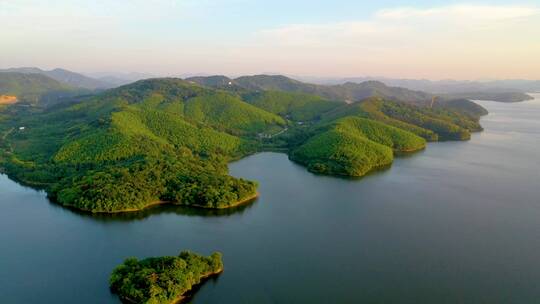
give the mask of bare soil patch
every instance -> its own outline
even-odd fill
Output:
[[[7,104],[12,104],[17,102],[18,100],[16,96],[8,95],[0,95],[0,105]]]

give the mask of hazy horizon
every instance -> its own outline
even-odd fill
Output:
[[[467,80],[490,79],[540,79],[540,6],[533,1],[488,2],[420,1],[413,5],[387,0],[374,3],[361,1],[339,0],[329,4],[322,1],[296,1],[292,3],[280,0],[269,3],[249,0],[183,1],[117,1],[113,3],[58,0],[45,3],[33,0],[11,1],[0,1],[0,16],[4,20],[0,32],[3,42],[0,57],[0,67],[36,66],[45,69],[62,68],[86,74],[102,72],[133,72],[164,76],[174,76],[187,74],[224,75],[236,76],[268,73],[307,77],[377,77],[439,80],[444,79]]]
[[[504,81],[540,81],[540,79],[512,78],[500,78],[464,79],[444,78],[440,79],[426,78],[406,78],[375,75],[361,75],[351,76],[329,75],[313,76],[315,75],[293,75],[285,73],[275,72],[265,72],[242,74],[204,73],[206,72],[196,73],[180,73],[160,74],[148,73],[136,71],[106,71],[88,72],[70,69],[63,67],[50,67],[46,68],[38,66],[0,66],[0,70],[16,69],[35,68],[45,71],[49,71],[57,69],[61,69],[80,74],[89,77],[97,79],[111,77],[115,77],[126,80],[134,80],[154,78],[180,78],[184,79],[194,77],[224,76],[232,79],[244,76],[269,75],[274,76],[283,76],[304,82],[321,83],[333,83],[340,80],[345,81],[358,79],[363,81],[376,80],[380,81],[387,80],[401,80],[441,82],[481,82]]]

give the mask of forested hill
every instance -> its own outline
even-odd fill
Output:
[[[157,304],[180,303],[184,298],[184,294],[190,290],[196,285],[201,283],[204,279],[218,274],[223,271],[222,253],[216,252],[208,257],[201,256],[187,251],[183,251],[177,256],[154,257],[141,260],[134,258],[128,258],[120,265],[114,269],[110,277],[110,287],[112,292],[117,293],[124,303],[136,303]]]
[[[243,90],[251,92],[256,91],[276,91],[315,95],[328,100],[351,103],[358,102],[370,97],[378,97],[412,104],[422,106],[432,106],[433,97],[437,100],[436,107],[446,107],[450,103],[452,108],[467,111],[475,106],[468,100],[460,96],[440,96],[399,87],[390,87],[379,81],[367,81],[359,83],[348,82],[343,84],[333,85],[321,85],[302,82],[282,75],[256,75],[254,76],[245,76],[234,79],[223,76],[213,76],[188,78],[187,80],[209,87],[222,89],[236,92],[240,92]],[[478,114],[481,111],[477,105],[475,110]]]
[[[202,85],[210,87],[227,89],[227,87],[236,88],[242,88],[248,91],[280,91],[316,95],[327,99],[351,102],[359,101],[368,97],[376,96],[411,102],[424,103],[431,100],[431,95],[418,91],[413,91],[406,89],[394,87],[389,87],[380,82],[375,81],[371,81],[358,84],[354,83],[348,83],[341,85],[321,85],[306,83],[281,75],[257,75],[253,76],[245,76],[234,79],[223,76],[191,77],[186,80],[198,83]]]
[[[486,100],[502,102],[518,102],[530,100],[534,99],[533,97],[525,93],[512,91],[502,92],[478,91],[476,92],[455,93],[444,95],[448,98],[463,98],[477,100]]]
[[[235,84],[237,83],[232,79],[228,77],[221,75],[215,75],[213,76],[202,76],[186,78],[186,81],[194,82],[204,86],[206,86],[214,88],[219,88],[224,87]]]
[[[86,89],[91,90],[102,89],[106,89],[114,87],[114,85],[106,82],[83,75],[78,73],[63,69],[58,68],[51,70],[44,70],[34,67],[24,67],[22,68],[12,68],[0,70],[0,72],[17,73],[25,74],[30,75],[43,75],[51,78],[59,82],[72,87]]]
[[[432,81],[424,79],[396,79],[380,77],[359,77],[355,78],[333,79],[317,79],[318,83],[325,84],[341,84],[349,82],[359,83],[374,80],[380,81],[389,86],[406,88],[412,90],[422,91],[449,98],[464,98],[478,100],[489,100],[503,102],[517,102],[533,99],[527,93],[540,91],[540,81],[536,80],[522,80],[518,79],[482,81],[456,80],[446,80]]]
[[[396,101],[391,98],[373,97],[351,104],[314,94],[276,90],[253,90],[246,87],[231,89],[228,79],[213,79],[218,88],[173,78],[140,81],[92,96],[46,108],[6,105],[0,109],[0,168],[13,178],[37,187],[44,188],[55,202],[65,206],[93,212],[111,212],[134,211],[159,203],[167,203],[208,208],[228,208],[254,198],[257,193],[257,183],[232,177],[227,172],[227,162],[258,151],[279,149],[289,154],[291,158],[316,173],[334,175],[361,176],[377,168],[390,165],[396,152],[410,152],[425,148],[425,141],[448,140],[467,140],[472,132],[481,130],[478,120],[477,108],[466,109],[437,106],[419,106]]]
[[[2,167],[14,177],[28,183],[45,187],[52,199],[63,205],[95,212],[111,212],[136,210],[160,201],[210,208],[226,208],[255,196],[257,184],[228,176],[226,161],[253,152],[258,132],[276,133],[282,130],[286,123],[284,119],[242,101],[239,97],[225,92],[194,85],[179,79],[153,79],[139,82],[109,91],[75,104],[66,104],[26,115],[27,109],[20,109],[4,119],[0,125],[4,135]]]
[[[29,103],[35,105],[53,103],[63,98],[81,94],[85,92],[63,83],[44,75],[38,74],[29,74],[6,72],[0,72],[0,96],[11,96],[15,98],[17,102]]]

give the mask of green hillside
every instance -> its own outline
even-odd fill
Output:
[[[318,85],[305,83],[280,75],[256,75],[252,76],[244,76],[234,79],[235,83],[245,88],[245,89],[254,91],[261,90],[266,90],[281,91],[290,92],[313,93],[317,90]]]
[[[322,127],[319,133],[291,152],[291,159],[306,166],[312,172],[323,174],[351,176],[362,176],[374,169],[390,165],[393,160],[393,151],[400,152],[411,152],[425,148],[426,143],[424,139],[406,131],[383,124],[372,120],[355,117],[346,117],[326,126]]]
[[[287,123],[280,117],[246,103],[237,97],[223,92],[212,92],[189,99],[186,103],[184,109],[184,116],[189,119],[206,124],[218,129],[240,135],[243,134],[255,134],[267,131],[273,127],[278,129]]]
[[[458,113],[441,109],[420,108],[415,106],[385,102],[380,105],[380,111],[389,117],[403,122],[415,125],[434,132],[438,135],[439,140],[465,140],[470,139],[470,132],[482,130],[476,119],[463,115],[459,115]]]
[[[372,120],[353,117],[347,117],[337,121],[335,124],[334,129],[341,132],[352,133],[362,136],[372,141],[386,146],[397,152],[409,152],[424,149],[426,145],[426,140],[409,132],[378,122]]]
[[[233,84],[235,82],[232,79],[222,75],[215,75],[213,76],[199,76],[187,78],[185,79],[186,81],[193,82],[199,84],[203,86],[214,88],[220,88],[228,86]]]
[[[323,121],[332,121],[343,117],[354,116],[372,119],[413,133],[424,138],[429,141],[438,141],[438,135],[434,132],[430,130],[402,121],[390,117],[380,111],[380,107],[383,101],[377,98],[364,100],[363,102],[348,105],[338,108],[323,115]]]
[[[280,91],[257,91],[244,94],[243,98],[249,103],[268,112],[274,113],[291,120],[296,121],[308,121],[316,119],[322,114],[341,106],[343,103],[328,100],[318,96],[301,93],[292,93]]]
[[[375,97],[351,104],[332,101],[315,95],[294,92],[249,90],[245,89],[240,93],[217,89],[178,79],[167,78],[141,81],[98,94],[47,107],[5,105],[0,111],[0,168],[12,177],[30,185],[45,189],[52,200],[64,206],[92,212],[114,212],[133,211],[164,203],[206,208],[227,208],[252,199],[257,195],[257,183],[228,176],[227,163],[257,151],[278,149],[288,153],[291,158],[314,172],[333,175],[361,176],[372,170],[392,164],[394,152],[410,152],[425,148],[425,140],[467,140],[471,132],[481,130],[477,117],[458,110],[422,107]]]
[[[488,114],[487,110],[481,106],[467,99],[449,99],[442,102],[435,102],[433,108],[439,108],[452,110],[476,117],[484,116]]]
[[[109,91],[104,97],[110,100],[114,100],[131,104],[135,103],[146,109],[156,109],[179,116],[195,125],[208,126],[218,130],[240,135],[253,135],[260,132],[271,131],[282,127],[287,123],[280,117],[243,102],[237,95],[224,91],[207,88],[179,79],[170,78],[168,79],[157,79],[140,81],[133,84]]]
[[[301,82],[281,75],[256,75],[254,76],[246,76],[235,79],[235,83],[249,90],[267,90],[291,92],[302,93],[316,95],[332,100],[350,101],[355,102],[366,98],[375,96],[415,103],[424,103],[431,100],[431,95],[422,92],[409,90],[407,89],[387,86],[381,82],[375,81],[368,81],[360,83],[346,83],[342,85],[320,85]]]
[[[454,93],[446,95],[451,98],[463,99],[484,100],[503,102],[518,102],[535,99],[533,97],[525,93],[521,92],[493,92],[490,90],[485,90],[487,91],[474,92]]]
[[[368,98],[377,97],[387,100],[398,101],[418,106],[427,107],[431,105],[433,97],[438,96],[431,94],[399,87],[388,86],[381,82],[377,81],[365,81],[358,83],[352,82],[336,85],[320,85],[301,82],[284,76],[276,75],[257,75],[253,76],[246,76],[231,80],[234,87],[239,86],[251,91],[275,91],[301,93],[312,95],[316,95],[334,101],[346,101],[350,103],[359,102]],[[487,110],[477,104],[458,96],[443,96],[443,98],[438,98],[435,107],[443,109],[455,110],[473,116],[487,115]],[[208,80],[200,79],[197,81],[211,83],[212,77],[208,77]]]
[[[17,68],[1,69],[0,72],[18,73],[30,75],[42,75],[55,80],[63,84],[73,87],[83,89],[91,90],[112,88],[114,85],[89,77],[85,76],[81,74],[70,71],[63,69],[58,68],[51,70],[44,70],[34,67],[23,67],[21,68]]]
[[[341,117],[352,116],[356,116],[368,118],[382,122],[395,127],[409,131],[430,141],[443,140],[465,140],[470,138],[470,132],[482,131],[478,117],[473,116],[447,108],[429,108],[416,106],[404,103],[394,102],[377,98],[369,98],[359,103],[351,104],[334,110],[325,114],[323,117],[327,122]]]
[[[48,104],[53,102],[57,99],[74,96],[83,92],[65,84],[61,83],[49,77],[39,74],[27,74],[7,72],[0,72],[0,95],[9,95],[16,96],[19,102],[34,104]]]
[[[227,176],[226,160],[250,153],[254,147],[252,142],[221,131],[216,126],[229,128],[236,132],[247,126],[256,126],[265,130],[285,121],[280,118],[217,91],[211,99],[208,90],[173,79],[145,81],[111,91],[78,104],[45,111],[38,115],[22,116],[9,122],[14,126],[23,125],[26,129],[13,132],[8,135],[10,152],[4,154],[4,166],[18,179],[31,183],[44,185],[53,199],[64,205],[95,212],[113,212],[140,209],[159,201],[210,208],[225,208],[256,195],[256,183]],[[190,103],[204,114],[202,118],[190,112]],[[222,115],[230,120],[227,125],[219,124]]]
[[[208,257],[201,256],[187,251],[181,253],[177,256],[154,257],[141,260],[134,258],[128,258],[120,265],[115,268],[110,277],[110,285],[111,291],[118,294],[123,301],[129,303],[145,303],[149,304],[170,303],[177,303],[183,299],[183,295],[193,287],[209,276],[215,275],[223,271],[222,253],[216,252]]]

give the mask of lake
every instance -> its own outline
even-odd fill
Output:
[[[357,180],[318,176],[289,161],[285,154],[261,153],[230,164],[232,175],[260,181],[260,198],[252,203],[233,210],[213,212],[175,207],[154,208],[141,213],[115,216],[92,216],[75,212],[50,203],[43,192],[24,187],[0,175],[0,303],[120,303],[108,290],[108,277],[113,268],[129,256],[144,257],[176,254],[185,248],[206,255],[216,250],[224,253],[225,273],[203,285],[193,296],[191,303],[533,303],[537,303],[540,295],[540,93],[535,100],[513,104],[481,102],[491,113],[482,119],[485,132],[474,134],[470,142],[431,143],[425,151],[397,159],[391,168]]]

